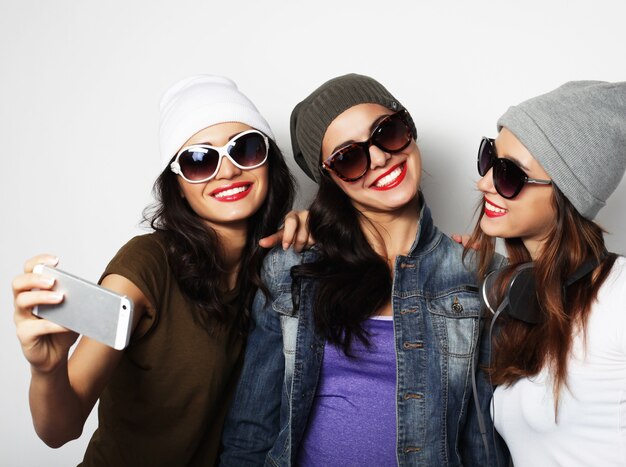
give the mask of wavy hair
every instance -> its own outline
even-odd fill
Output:
[[[562,386],[567,384],[567,361],[572,345],[574,333],[578,328],[585,332],[592,305],[596,298],[618,255],[612,254],[605,256],[604,230],[598,225],[582,216],[555,185],[552,200],[557,214],[556,219],[549,231],[539,256],[534,262],[535,283],[543,285],[536,290],[538,301],[547,319],[541,324],[532,325],[502,315],[500,331],[493,341],[494,355],[489,371],[494,384],[511,385],[519,379],[536,375],[545,367],[549,369],[554,382],[553,387],[555,410],[558,409],[559,393]],[[505,245],[509,260],[509,266],[495,286],[499,303],[503,300],[505,285],[516,265],[533,260],[520,238],[505,239]],[[495,249],[495,238],[486,235],[480,228],[481,213],[468,245],[479,244],[479,275],[485,277]],[[564,289],[564,284],[587,260],[595,260],[601,263],[594,271]]]
[[[351,344],[355,338],[368,345],[368,336],[362,325],[363,321],[371,316],[390,299],[392,283],[391,272],[385,260],[377,254],[367,240],[362,230],[361,223],[363,216],[353,205],[349,197],[327,176],[322,176],[319,189],[310,207],[309,218],[309,227],[311,235],[315,238],[320,257],[317,261],[292,267],[292,275],[295,281],[301,278],[312,278],[317,281],[318,287],[313,310],[316,331],[330,342],[342,347],[345,353],[349,355]]]
[[[243,334],[247,331],[250,306],[257,290],[269,293],[260,276],[263,260],[268,250],[258,246],[259,239],[275,232],[290,208],[294,197],[294,180],[276,143],[269,138],[268,165],[268,190],[266,198],[260,207],[247,221],[248,230],[236,287],[239,292],[236,303],[237,316],[228,316],[221,297],[227,275],[218,234],[198,216],[180,194],[177,176],[167,167],[156,180],[153,189],[156,202],[144,210],[144,221],[166,238],[168,261],[184,296],[195,304],[195,321],[209,330],[215,322],[223,323],[233,318]]]

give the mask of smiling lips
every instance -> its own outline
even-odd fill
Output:
[[[400,184],[404,179],[406,175],[407,171],[407,167],[405,162],[396,165],[376,179],[370,186],[370,188],[376,190],[381,191],[388,190],[394,188]]]
[[[500,217],[508,213],[508,210],[496,205],[485,198],[484,199],[484,212],[486,216],[491,218]]]
[[[249,194],[254,183],[252,182],[236,182],[226,186],[220,187],[212,191],[209,195],[218,201],[225,202],[231,202],[240,200],[244,198]]]

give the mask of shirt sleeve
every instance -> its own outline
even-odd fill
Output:
[[[169,268],[164,242],[157,234],[153,233],[134,237],[120,249],[107,266],[100,278],[99,283],[108,275],[116,274],[124,277],[133,283],[146,297],[152,306],[147,311],[139,327],[134,338],[144,334],[156,321],[162,305],[162,293],[165,289]]]

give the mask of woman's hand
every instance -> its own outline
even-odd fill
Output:
[[[34,266],[40,263],[55,267],[59,259],[50,255],[40,255],[26,261],[23,273],[13,280],[14,308],[14,320],[22,350],[31,367],[31,380],[29,399],[34,428],[40,438],[48,445],[56,448],[81,435],[85,421],[121,359],[123,353],[85,336],[78,344],[68,360],[70,347],[76,342],[78,335],[59,325],[32,315],[33,306],[60,303],[64,299],[63,295],[51,290],[55,279],[33,273]],[[109,273],[102,281],[102,287],[129,297],[135,304],[132,327],[133,331],[149,304],[145,296],[137,286],[123,276]]]
[[[452,234],[451,237],[453,240],[460,244],[464,247],[468,247],[468,244],[470,239],[470,235],[466,234],[463,235],[459,234]],[[478,243],[476,243],[470,246],[471,249],[478,250],[479,246]]]
[[[285,217],[284,223],[283,227],[273,234],[267,237],[262,238],[259,242],[260,247],[270,248],[282,242],[283,249],[286,250],[291,246],[299,253],[302,249],[310,247],[315,243],[309,232],[308,223],[308,210],[301,211],[290,211]]]
[[[60,367],[66,365],[70,348],[79,335],[45,319],[39,318],[31,313],[35,305],[56,304],[63,301],[63,294],[51,290],[54,285],[54,279],[33,272],[34,266],[40,263],[55,267],[59,259],[50,255],[39,255],[28,260],[24,267],[24,273],[15,278],[12,285],[14,300],[14,318],[17,336],[21,344],[23,353],[31,365],[32,370],[39,373],[49,373]]]
[[[59,259],[50,255],[40,255],[26,261],[23,273],[13,280],[14,316],[18,337],[24,354],[31,366],[31,378],[29,401],[34,428],[40,438],[48,445],[56,448],[81,435],[85,421],[121,359],[122,352],[84,336],[68,359],[70,347],[76,342],[78,335],[59,325],[32,315],[33,306],[60,303],[64,299],[63,295],[51,290],[55,279],[33,273],[34,266],[40,263],[55,267]],[[121,275],[109,274],[102,281],[102,286],[130,298],[135,305],[132,328],[134,329],[149,303],[142,292],[130,281]]]

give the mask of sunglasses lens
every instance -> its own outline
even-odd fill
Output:
[[[359,143],[353,143],[337,151],[326,160],[325,164],[329,165],[336,173],[348,181],[355,181],[363,176],[367,172],[369,163],[369,147],[371,143],[384,151],[390,153],[395,153],[403,150],[409,145],[412,139],[412,132],[410,127],[404,118],[405,112],[402,111],[385,118],[378,124],[369,140]]]
[[[525,173],[513,162],[507,159],[496,159],[494,166],[493,177],[494,185],[498,193],[505,198],[509,199],[515,197],[521,190],[525,182]]]
[[[192,181],[198,181],[208,179],[214,175],[218,165],[219,157],[218,152],[212,149],[204,150],[195,150],[192,148],[184,151],[180,156],[178,161],[180,166],[181,171],[185,178]]]
[[[406,148],[410,143],[412,136],[410,127],[406,122],[402,114],[394,114],[379,124],[372,138],[372,143],[384,151],[392,153],[400,151]]]
[[[367,171],[368,159],[364,146],[353,144],[337,152],[332,158],[332,166],[333,170],[343,177],[349,179],[356,179],[362,176]]]
[[[245,168],[251,168],[261,165],[265,160],[268,153],[268,149],[264,139],[260,133],[248,133],[235,140],[233,145],[229,148],[229,154],[236,163]]]
[[[493,149],[491,141],[487,138],[483,138],[479,147],[478,158],[478,170],[480,177],[485,176],[491,167],[494,159]]]

